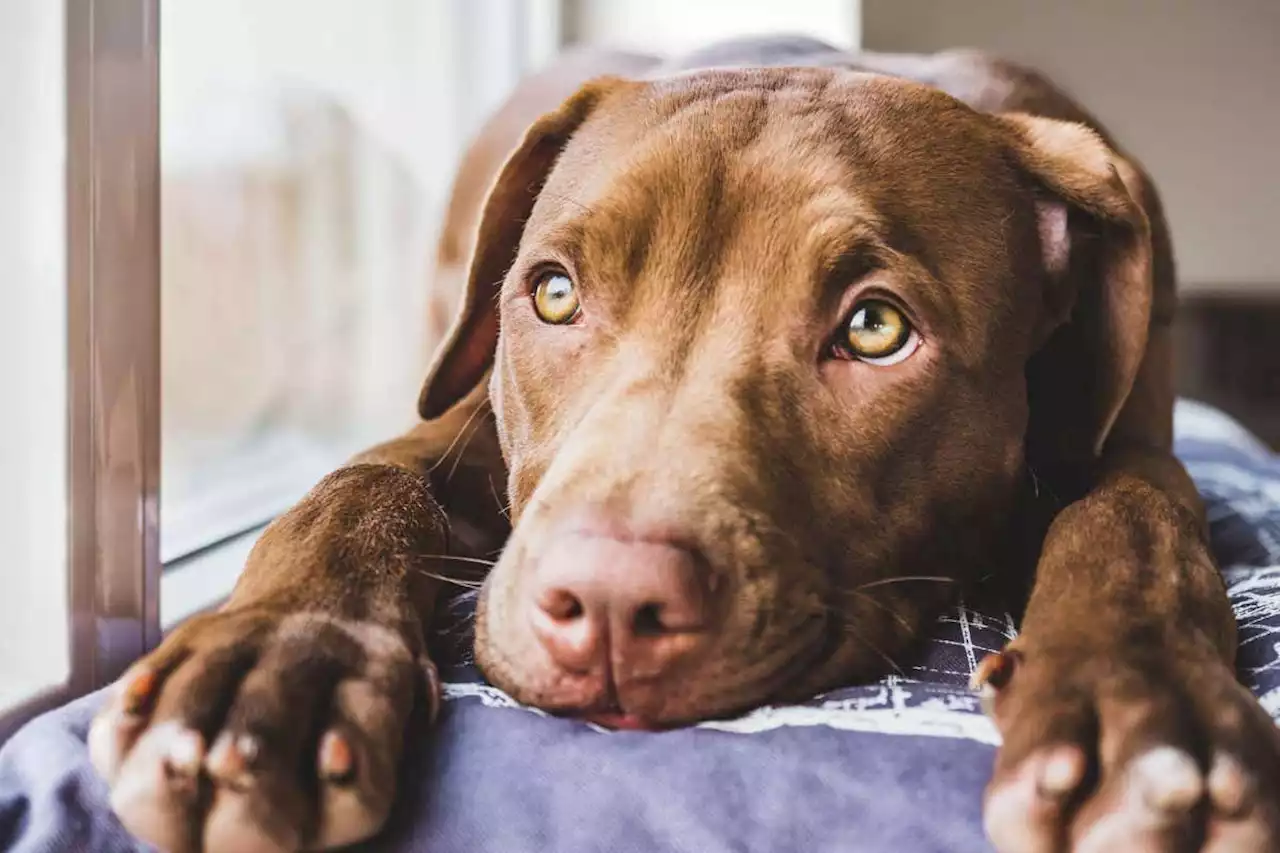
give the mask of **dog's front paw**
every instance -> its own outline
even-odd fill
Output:
[[[91,760],[110,786],[110,804],[125,827],[137,837],[171,853],[190,851],[279,852],[337,847],[374,835],[384,823],[394,795],[397,769],[411,713],[421,697],[433,715],[439,698],[434,666],[414,654],[401,635],[376,623],[347,621],[320,614],[280,615],[255,608],[201,616],[186,624],[122,677],[88,733]]]
[[[984,817],[987,833],[1000,853],[1200,850],[1209,853],[1245,853],[1280,850],[1280,730],[1225,665],[1213,659],[1190,665],[1173,653],[1141,655],[1121,649],[1110,655],[1076,648],[1037,645],[1023,637],[1003,653],[984,660],[974,678],[1004,739],[986,795]]]

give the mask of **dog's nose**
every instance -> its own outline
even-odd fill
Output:
[[[673,662],[701,644],[706,636],[709,604],[706,577],[696,556],[688,549],[667,541],[633,540],[576,532],[556,538],[539,559],[530,610],[534,633],[558,665],[571,672],[588,673],[609,662],[616,678],[643,678],[657,676]]]

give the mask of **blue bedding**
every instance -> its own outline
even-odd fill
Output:
[[[980,828],[980,798],[999,738],[964,685],[978,660],[1013,636],[1017,628],[1005,613],[979,613],[960,605],[941,618],[920,660],[878,683],[836,691],[802,705],[764,708],[743,717],[665,733],[612,733],[524,708],[480,681],[464,661],[447,671],[446,707],[440,724],[406,763],[403,795],[387,831],[366,849],[483,853],[558,851],[888,851],[922,853],[988,850]],[[1181,403],[1177,415],[1177,449],[1208,502],[1214,550],[1225,572],[1240,625],[1240,676],[1280,720],[1280,460],[1228,418],[1199,404]],[[88,721],[100,698],[94,694],[30,723],[0,751],[0,849],[17,851],[140,850],[109,814],[103,785],[90,770],[84,742]]]

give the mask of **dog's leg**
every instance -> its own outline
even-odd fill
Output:
[[[986,823],[991,837],[1000,851],[1270,850],[1280,834],[1280,731],[1234,675],[1235,623],[1219,572],[1209,552],[1201,505],[1192,481],[1170,451],[1167,424],[1172,395],[1157,369],[1168,332],[1157,333],[1140,381],[1107,447],[1096,488],[1057,515],[1046,536],[1021,634],[1000,657],[987,660],[976,674],[1004,740],[987,798]]]
[[[506,525],[487,479],[502,473],[483,470],[499,458],[483,397],[364,454],[320,482],[300,504],[271,525],[257,542],[232,597],[222,609],[184,623],[119,681],[88,734],[92,760],[111,787],[111,804],[124,825],[140,838],[169,851],[284,851],[331,848],[363,839],[381,828],[392,802],[405,737],[432,718],[439,701],[437,678],[423,638],[442,577],[460,574],[449,558],[451,517],[461,513],[474,526],[486,522],[471,511],[483,507],[495,535]]]

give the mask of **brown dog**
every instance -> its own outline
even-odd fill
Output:
[[[434,706],[436,682],[424,640],[441,573],[507,545],[486,580],[477,619],[476,658],[492,682],[527,703],[621,727],[672,726],[879,675],[958,590],[997,567],[1009,594],[1033,584],[1019,640],[982,670],[1003,742],[986,806],[988,831],[999,850],[1273,850],[1280,844],[1280,733],[1233,676],[1234,624],[1191,482],[1172,455],[1169,326],[1175,298],[1171,246],[1154,187],[1078,107],[1033,73],[971,54],[848,57],[806,42],[781,41],[730,44],[664,67],[642,57],[585,54],[539,77],[514,96],[464,161],[440,249],[441,281],[466,280],[456,320],[420,396],[422,426],[339,469],[263,535],[228,606],[184,625],[128,674],[91,731],[91,750],[126,827],[168,850],[289,850],[332,847],[375,833],[392,802],[396,766],[414,704]],[[505,481],[512,525],[495,495]]]

